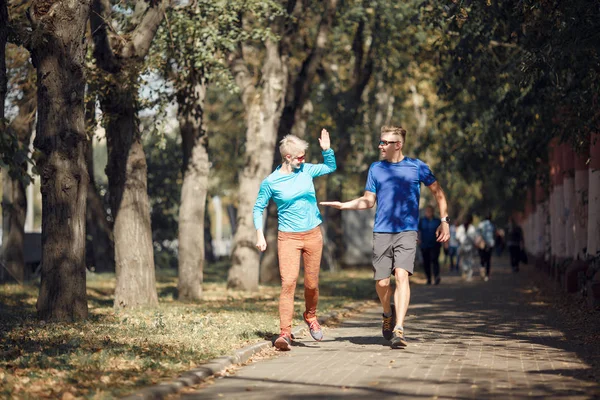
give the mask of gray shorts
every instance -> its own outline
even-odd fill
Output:
[[[393,274],[395,269],[398,268],[405,270],[411,275],[413,275],[418,236],[416,231],[407,231],[398,233],[373,233],[373,255],[372,259],[374,275],[374,280],[380,280],[388,278]]]

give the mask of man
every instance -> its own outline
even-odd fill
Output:
[[[437,241],[436,232],[441,223],[440,219],[434,217],[434,210],[432,206],[428,205],[425,209],[425,216],[419,220],[418,228],[419,234],[420,245],[423,258],[423,264],[427,279],[427,284],[431,286],[432,280],[432,266],[433,268],[433,276],[436,286],[441,282],[440,273],[439,259],[441,244]]]
[[[377,293],[383,308],[382,334],[387,340],[391,340],[391,348],[405,348],[407,344],[404,334],[404,320],[410,300],[409,276],[413,273],[416,250],[419,213],[420,186],[421,181],[430,189],[437,201],[442,222],[436,230],[436,241],[445,243],[449,238],[449,223],[446,198],[442,189],[427,165],[420,160],[405,157],[402,151],[407,131],[401,127],[385,126],[381,130],[379,145],[381,160],[372,164],[369,170],[365,191],[362,197],[346,202],[321,202],[322,205],[329,206],[343,210],[372,208],[377,200],[377,208],[373,233],[373,267]],[[392,289],[390,285],[390,277],[393,273],[396,280],[396,289],[394,293],[394,310],[391,306]]]
[[[492,218],[491,213],[488,213],[485,219],[478,224],[478,229],[485,243],[485,247],[483,249],[479,249],[480,261],[481,267],[482,267],[481,271],[486,282],[489,281],[491,265],[491,257],[493,248],[495,244],[494,234],[495,232],[495,228],[491,221]]]

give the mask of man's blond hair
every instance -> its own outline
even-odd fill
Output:
[[[281,140],[279,148],[282,159],[287,155],[295,156],[302,152],[306,151],[309,146],[307,142],[292,134],[288,134]]]
[[[405,143],[406,131],[405,129],[399,126],[382,126],[381,130],[381,134],[391,134],[400,138],[401,137],[402,138],[402,142]]]

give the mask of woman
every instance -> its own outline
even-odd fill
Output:
[[[257,231],[257,248],[264,253],[267,246],[263,231],[263,212],[272,197],[277,206],[278,212],[278,256],[282,287],[279,303],[280,325],[280,334],[274,345],[280,350],[290,350],[295,287],[299,273],[301,254],[304,261],[305,311],[302,316],[309,328],[311,336],[318,341],[322,340],[323,334],[316,316],[316,309],[318,301],[318,284],[323,241],[319,225],[323,222],[317,204],[313,178],[327,174],[337,170],[334,153],[330,146],[329,133],[323,128],[319,141],[324,159],[324,164],[305,164],[305,153],[308,146],[307,142],[293,135],[287,135],[280,141],[280,153],[282,157],[282,164],[262,182],[253,211],[254,224]]]
[[[463,272],[463,278],[467,281],[472,281],[473,269],[477,254],[476,240],[478,235],[476,228],[472,225],[473,219],[472,214],[467,214],[463,224],[458,227],[456,231],[456,237],[459,243],[459,247],[458,251]]]

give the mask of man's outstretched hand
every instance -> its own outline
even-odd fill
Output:
[[[342,209],[343,203],[338,201],[326,201],[324,202],[320,202],[319,204],[323,206],[327,206],[339,209]]]

